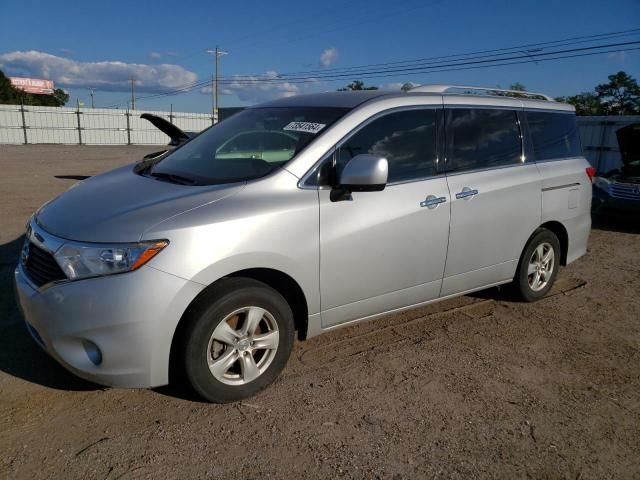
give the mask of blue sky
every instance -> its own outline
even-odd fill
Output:
[[[406,81],[417,83],[446,83],[507,86],[518,80],[529,89],[557,96],[585,91],[606,80],[607,75],[622,70],[640,78],[640,50],[548,62],[529,62],[517,65],[439,73],[401,72],[381,79],[362,74],[331,81],[289,82],[232,82],[232,75],[273,76],[284,73],[314,71],[304,77],[327,75],[333,69],[479,51],[640,28],[640,0],[515,2],[504,0],[471,1],[423,0],[364,0],[311,2],[295,1],[258,1],[212,2],[174,1],[44,2],[26,1],[5,3],[0,31],[0,68],[7,74],[52,78],[61,87],[70,92],[72,99],[90,103],[87,87],[96,87],[96,106],[127,106],[129,77],[137,77],[138,108],[166,110],[171,103],[176,111],[211,111],[211,91],[201,87],[179,95],[141,98],[210,80],[213,57],[205,51],[218,45],[230,53],[221,58],[221,73],[227,83],[222,85],[221,106],[243,105],[280,96],[317,91],[334,90],[358,78],[370,84],[394,89]],[[593,43],[614,43],[640,40],[640,33]]]

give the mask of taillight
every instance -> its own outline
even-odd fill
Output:
[[[587,167],[586,169],[586,173],[590,181],[593,183],[593,179],[596,175],[596,169],[593,167]]]

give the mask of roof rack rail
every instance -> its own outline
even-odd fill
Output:
[[[498,92],[501,94],[511,94],[509,95],[493,95],[496,96],[528,97],[535,99],[541,99],[547,101],[556,102],[553,98],[547,95],[540,93],[516,90],[503,89],[499,88],[487,87],[441,84],[433,84],[429,85],[424,85],[412,88],[409,92],[438,93],[444,94],[449,93],[476,94],[472,92],[486,92],[485,95],[491,96],[493,92]],[[451,90],[462,90],[462,92],[451,92]]]

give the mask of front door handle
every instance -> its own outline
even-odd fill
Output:
[[[438,205],[447,201],[446,197],[437,197],[434,195],[428,195],[425,200],[420,202],[420,206],[423,207],[428,207],[429,209],[433,209],[437,207]]]
[[[471,198],[479,193],[477,189],[472,189],[469,187],[464,187],[461,192],[457,193],[456,194],[456,198],[459,199],[463,199],[467,200]]]

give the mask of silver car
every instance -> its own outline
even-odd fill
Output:
[[[39,209],[30,220],[14,283],[29,331],[37,343],[70,371],[90,381],[117,387],[156,387],[182,377],[208,401],[227,402],[246,398],[273,382],[287,362],[296,334],[300,341],[345,325],[506,283],[525,301],[537,301],[549,291],[560,268],[585,254],[589,232],[593,170],[582,155],[573,108],[538,94],[432,84],[402,94],[378,91],[325,93],[288,98],[248,108],[164,154],[85,180]]]

